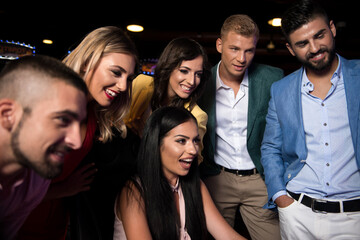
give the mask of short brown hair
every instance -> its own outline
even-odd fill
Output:
[[[245,36],[251,36],[255,35],[255,36],[258,40],[259,36],[259,29],[256,23],[249,16],[242,14],[238,14],[230,16],[224,21],[222,28],[221,29],[221,38],[225,36],[228,32],[233,31],[238,34]]]

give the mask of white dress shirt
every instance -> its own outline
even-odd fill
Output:
[[[247,129],[248,107],[248,72],[246,71],[238,92],[236,96],[232,88],[225,85],[221,79],[219,73],[220,62],[217,67],[216,88],[216,147],[214,159],[217,164],[230,169],[241,170],[255,169],[255,166],[247,150]]]

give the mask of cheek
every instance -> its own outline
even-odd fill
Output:
[[[181,150],[178,148],[174,146],[169,146],[163,145],[163,146],[161,149],[161,158],[164,165],[173,164],[173,163],[178,161],[178,159],[181,154]]]
[[[181,74],[173,72],[170,76],[169,83],[173,88],[174,88],[178,85],[181,80]]]
[[[89,91],[92,95],[97,94],[97,93],[102,91],[106,81],[107,77],[105,73],[99,69],[97,69],[91,77],[92,78],[87,79],[86,83],[87,83],[89,90]]]

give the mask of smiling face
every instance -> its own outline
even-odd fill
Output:
[[[30,111],[25,110],[17,125],[15,126],[11,136],[11,145],[14,156],[21,164],[33,169],[40,175],[46,178],[52,178],[58,175],[61,171],[65,155],[71,150],[80,148],[82,144],[80,133],[80,128],[81,122],[86,118],[86,97],[84,93],[74,87],[60,81],[53,84],[52,88],[46,92],[47,96],[42,100],[36,103]]]
[[[136,64],[133,56],[128,54],[118,53],[111,53],[102,57],[97,65],[95,69],[91,69],[85,80],[88,86],[91,97],[93,99],[100,105],[104,107],[108,107],[118,95],[123,93],[127,91],[128,87],[128,80],[132,78],[134,74],[134,69]]]
[[[221,53],[221,58],[220,71],[221,77],[227,80],[235,80],[242,79],[246,70],[250,65],[254,57],[256,48],[257,41],[257,37],[255,35],[249,36],[244,36],[233,31],[229,31],[226,35],[221,38],[217,39],[216,45],[218,53]]]
[[[189,120],[177,126],[168,132],[166,136],[163,139],[160,148],[160,152],[163,171],[165,176],[171,185],[175,185],[178,177],[187,175],[190,169],[192,162],[198,154],[200,138],[199,137],[197,125],[193,119],[189,119]]]
[[[188,99],[200,83],[201,78],[203,71],[203,56],[199,56],[194,59],[187,61],[182,61],[178,68],[174,69],[170,76],[168,87],[168,98],[170,99],[176,96],[176,95],[183,99]]]
[[[289,35],[289,43],[286,45],[291,54],[297,58],[308,70],[316,72],[320,72],[329,68],[334,63],[335,53],[335,43],[334,39],[336,35],[336,30],[334,25],[331,20],[329,25],[322,17],[317,17],[306,24],[303,25],[298,29]]]

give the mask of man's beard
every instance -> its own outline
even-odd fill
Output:
[[[59,164],[55,166],[54,164],[51,164],[51,161],[45,157],[44,157],[43,161],[42,159],[40,162],[38,158],[36,162],[31,161],[23,152],[20,148],[19,139],[20,132],[22,128],[26,118],[29,113],[29,112],[24,111],[24,113],[21,119],[20,120],[18,125],[11,137],[11,147],[17,161],[25,167],[32,169],[38,174],[43,177],[49,179],[53,178],[61,173],[63,164]]]
[[[303,64],[305,68],[309,69],[317,73],[321,73],[325,72],[331,68],[333,61],[336,55],[335,50],[335,44],[333,44],[333,46],[329,49],[325,47],[322,47],[319,51],[315,53],[311,53],[306,56],[306,60],[300,59],[298,58],[299,61]],[[317,55],[318,54],[325,53],[327,52],[328,54],[328,59],[323,59],[319,61],[315,64],[310,61],[310,57],[311,58]]]

